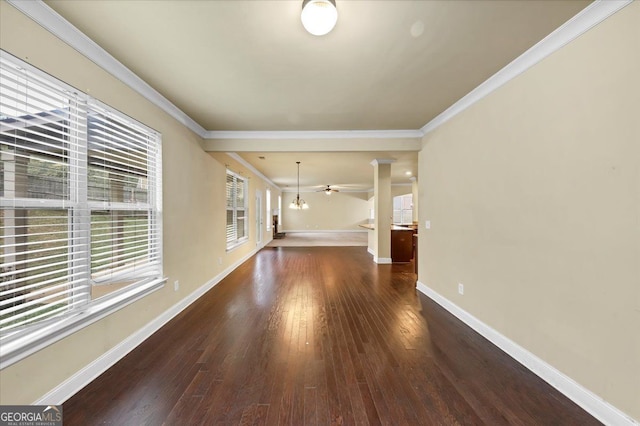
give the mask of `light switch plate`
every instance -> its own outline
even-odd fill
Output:
[[[426,229],[430,229],[431,228],[431,224],[430,220],[426,220],[425,223],[425,227]]]

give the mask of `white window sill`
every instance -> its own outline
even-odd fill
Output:
[[[159,278],[144,284],[130,288],[125,288],[92,303],[82,312],[53,321],[43,326],[37,326],[0,337],[0,370],[5,368],[38,351],[103,318],[151,293],[164,287],[168,278]]]
[[[243,245],[247,243],[250,240],[247,238],[245,238],[231,245],[228,245],[226,249],[226,252],[231,252]]]

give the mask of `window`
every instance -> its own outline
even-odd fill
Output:
[[[87,202],[90,213],[90,229],[91,251],[90,278],[93,284],[92,295],[97,297],[145,278],[154,278],[159,275],[161,263],[159,209],[159,198],[160,146],[158,136],[101,104],[93,102],[89,107],[88,119],[87,186]]]
[[[271,193],[270,189],[267,188],[265,197],[266,199],[265,203],[266,207],[266,227],[267,231],[270,231],[271,229],[272,216],[271,209]]]
[[[408,195],[397,196],[393,198],[393,223],[400,224],[413,224],[413,215],[412,194],[406,194]]]
[[[226,180],[226,242],[228,250],[234,248],[239,245],[248,240],[248,211],[246,194],[248,193],[247,180],[241,176],[227,169]]]
[[[25,338],[45,324],[50,331],[45,340],[56,334],[52,321],[73,318],[79,321],[91,320],[90,310],[97,315],[116,308],[162,283],[160,206],[161,202],[160,137],[157,133],[5,53],[0,51],[0,307],[0,333],[3,367],[7,353],[18,354],[24,346],[10,343],[18,340],[36,345]],[[117,307],[114,298],[104,297],[120,289]]]

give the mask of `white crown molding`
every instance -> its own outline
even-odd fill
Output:
[[[213,278],[128,337],[60,384],[35,401],[32,405],[59,405],[63,403],[134,349],[195,301],[220,282],[228,275],[257,252],[262,247],[258,247],[231,265]]]
[[[306,193],[310,194],[311,193],[321,193],[326,191],[323,189],[302,189],[299,191],[295,188],[286,188],[282,190],[282,194],[287,193],[294,194],[299,193],[301,194]],[[338,193],[358,193],[365,194],[371,191],[367,189],[340,189]]]
[[[277,140],[304,139],[388,139],[420,138],[424,135],[421,129],[413,130],[408,129],[406,130],[343,130],[321,131],[207,131],[205,139],[246,139],[250,140],[254,139]]]
[[[54,35],[147,99],[204,139],[246,139],[250,140],[261,139],[271,140],[310,139],[359,139],[363,138],[376,139],[393,139],[422,138],[423,134],[422,130],[366,130],[312,131],[216,131],[206,130],[152,87],[60,15],[40,0],[33,1],[7,0],[10,4]]]
[[[619,425],[638,426],[638,422],[601,398],[535,355],[467,312],[418,280],[416,287],[419,291],[437,303],[525,367],[544,380],[597,419],[607,425]]]
[[[10,4],[54,35],[118,79],[201,137],[206,134],[206,130],[172,103],[92,40],[52,9],[40,0],[32,1],[7,0]]]
[[[488,95],[575,39],[593,27],[632,2],[634,0],[596,0],[576,15],[521,55],[463,97],[420,129],[425,135]]]
[[[40,0],[32,1],[6,0],[13,6],[134,90],[206,140],[240,139],[247,140],[306,140],[317,139],[338,140],[367,138],[372,139],[402,139],[422,137],[531,67],[621,9],[630,4],[634,0],[596,0],[568,21],[444,111],[420,129],[386,130],[287,131],[207,131],[148,84],[118,61],[102,48]]]
[[[232,152],[225,153],[240,163],[251,171],[259,177],[268,184],[281,192],[283,192],[281,188],[279,187],[273,182],[240,156],[239,154]]]
[[[285,139],[279,140],[273,139],[269,140],[263,139],[204,139],[203,144],[203,149],[208,152],[255,152],[259,153],[272,152],[396,152],[417,152],[421,150],[422,144],[422,138],[381,139],[377,138],[359,138],[355,139]]]
[[[373,166],[385,164],[391,164],[397,161],[395,160],[397,159],[384,159],[380,158],[380,159],[377,158],[373,160],[369,163]]]

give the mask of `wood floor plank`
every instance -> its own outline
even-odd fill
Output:
[[[380,417],[377,410],[376,405],[371,395],[368,384],[366,382],[362,382],[358,384],[358,386],[360,395],[363,401],[364,406],[366,412],[367,424],[374,426],[375,425],[381,425]]]
[[[63,404],[65,425],[107,424],[126,425],[202,425],[219,424],[242,425],[327,425],[331,424],[392,425],[467,425],[552,424],[589,426],[599,424],[596,420],[421,293],[416,293],[413,265],[376,265],[364,247],[294,247],[263,249],[98,378]]]

